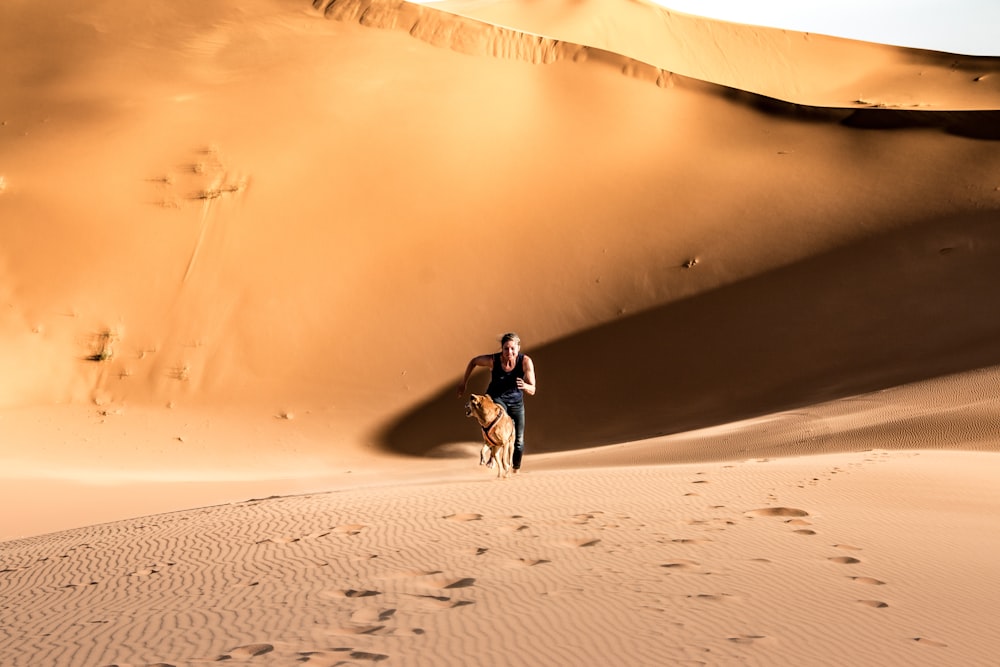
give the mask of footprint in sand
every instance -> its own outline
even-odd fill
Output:
[[[364,524],[345,524],[331,529],[335,532],[352,536],[357,535],[366,527]]]
[[[930,646],[934,647],[943,648],[949,646],[945,643],[941,642],[922,637],[914,637],[912,640],[922,645]]]
[[[275,649],[272,645],[264,643],[256,643],[242,646],[232,649],[228,652],[216,658],[216,661],[221,661],[233,659],[248,659],[269,653]]]
[[[848,556],[841,556],[837,557],[831,557],[827,559],[834,563],[839,564],[843,564],[847,565],[852,564],[858,564],[862,562],[862,561],[856,558]]]
[[[738,644],[745,645],[749,645],[768,640],[767,636],[759,635],[748,635],[742,634],[731,637],[727,637],[728,641]]]
[[[390,659],[388,655],[355,650],[347,647],[318,651],[307,651],[299,652],[297,662],[314,667],[336,667],[341,665],[356,664],[352,661],[370,661],[375,663]]]
[[[868,585],[874,585],[878,586],[885,585],[886,582],[873,578],[869,577],[853,576],[851,579],[856,582]]]
[[[403,570],[387,576],[390,579],[415,578],[424,577],[443,574],[443,572],[439,570],[430,571],[428,570]]]
[[[264,544],[268,543],[279,544],[292,544],[298,542],[300,538],[284,537],[275,537],[273,538],[267,538],[257,541],[256,544]]]
[[[797,529],[791,532],[794,532],[792,533],[809,536],[816,535],[817,533],[816,531],[809,529]]]
[[[375,663],[387,660],[390,656],[383,654],[374,653],[363,651],[351,651],[350,656],[351,660],[370,661]]]
[[[328,633],[337,636],[366,636],[385,635],[392,634],[392,631],[384,625],[379,624],[375,625],[368,624],[364,625],[360,624],[355,626],[343,627],[334,627],[327,630]]]
[[[320,593],[320,597],[333,598],[344,598],[349,599],[369,597],[379,595],[380,591],[360,589],[334,589]]]
[[[752,510],[744,513],[745,515],[753,517],[804,517],[809,516],[809,513],[801,509],[785,507],[769,507]]]
[[[442,572],[434,572],[423,575],[428,578],[420,584],[426,588],[447,590],[471,587],[475,584],[476,579],[469,577],[461,578],[457,578],[447,575]]]
[[[721,594],[705,594],[687,595],[688,598],[702,601],[721,602],[734,598],[733,594],[723,593]]]
[[[561,544],[571,547],[589,547],[594,546],[600,543],[601,539],[580,538],[563,540],[562,539]]]
[[[533,566],[551,563],[551,560],[541,559],[518,558],[509,562],[511,567],[531,567]]]
[[[460,514],[453,514],[442,517],[447,520],[459,522],[478,521],[484,518],[482,514],[474,513],[464,513]]]
[[[706,530],[725,530],[726,527],[735,525],[734,521],[728,519],[718,518],[714,518],[710,519],[692,519],[686,521],[687,525],[706,527]]]
[[[890,605],[882,601],[874,600],[858,600],[859,603],[866,606],[874,608],[886,608]]]
[[[369,608],[357,610],[350,617],[352,623],[361,624],[367,624],[384,623],[390,620],[395,614],[397,610],[394,608],[384,609]]]
[[[661,564],[661,567],[668,569],[670,573],[675,572],[690,572],[697,569],[700,565],[697,561],[689,560],[685,560],[679,560]]]
[[[529,530],[530,526],[526,524],[519,524],[502,527],[499,532],[508,533],[516,533],[525,531]]]
[[[333,667],[336,665],[345,663],[345,654],[353,650],[348,647],[338,647],[326,650],[312,651],[300,651],[296,653],[298,662],[309,665],[311,667]]]
[[[410,595],[414,598],[426,609],[434,611],[454,608],[473,604],[473,601],[461,600],[455,600],[449,596],[427,595]]]

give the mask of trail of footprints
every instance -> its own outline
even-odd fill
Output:
[[[412,569],[381,575],[383,586],[360,583],[317,591],[314,597],[330,606],[325,634],[332,639],[330,645],[305,649],[270,640],[227,647],[204,661],[251,662],[263,655],[288,656],[296,663],[319,667],[355,663],[376,664],[391,659],[390,653],[380,647],[381,638],[420,638],[427,630],[412,622],[424,614],[460,609],[476,604],[476,578],[435,570]],[[654,543],[666,546],[674,557],[655,563],[659,576],[709,577],[715,572],[685,551],[713,544],[720,533],[735,527],[753,526],[752,521],[782,521],[789,529],[789,534],[813,539],[820,535],[808,510],[776,504],[742,511],[742,521],[724,505],[707,505],[705,515],[682,522],[689,527],[653,534]],[[521,515],[490,517],[471,512],[445,515],[438,520],[462,526],[475,526],[478,522],[491,521],[490,530],[482,531],[484,543],[463,548],[470,559],[491,558],[508,569],[545,567],[556,558],[501,556],[494,546],[511,547],[510,539],[532,531],[532,521]],[[643,524],[626,515],[591,511],[558,519],[580,531],[580,535],[551,539],[550,546],[607,552],[614,548],[614,538],[598,537],[599,532],[627,527],[646,531]],[[863,571],[863,548],[837,542],[825,558],[851,585],[859,587],[856,604],[876,611],[890,607],[878,594],[888,583]],[[253,542],[260,548],[284,550],[319,540],[352,540],[369,529],[362,523],[346,523],[300,536],[274,534]],[[125,573],[130,580],[169,575],[176,563],[172,561],[148,562]],[[740,597],[724,591],[710,590],[685,595],[688,604],[727,604]],[[722,639],[736,647],[766,646],[777,639],[757,634],[735,633]],[[103,667],[174,667],[170,662],[131,664],[111,663]],[[944,648],[948,644],[921,636],[909,638],[925,647]],[[98,581],[83,580],[66,583],[66,588],[96,586]],[[7,564],[1,572],[10,574],[32,566]],[[702,473],[690,482],[702,488],[711,481]],[[375,559],[378,555],[357,553],[354,560]],[[497,545],[489,542],[491,534],[499,541]],[[701,493],[682,493],[683,497],[697,496]],[[777,502],[777,496],[771,495],[767,502]],[[767,564],[768,559],[753,559]]]
[[[748,517],[770,517],[779,518],[792,528],[791,533],[806,536],[815,536],[819,533],[812,528],[813,524],[808,520],[809,512],[798,508],[775,506],[771,506],[748,511],[743,514]],[[837,543],[830,546],[843,553],[826,557],[827,562],[837,565],[851,567],[862,565],[864,561],[859,556],[862,548],[853,545]],[[809,486],[815,486],[824,481],[831,481],[833,476],[847,472],[843,468],[835,466],[822,477],[813,477],[797,484],[798,488]],[[887,582],[872,576],[846,575],[848,579],[857,584],[874,587],[886,586]],[[861,598],[856,600],[859,605],[875,609],[885,609],[891,606],[883,600],[872,598]],[[855,463],[850,467],[857,467],[863,465],[887,460],[888,452],[873,452],[861,463]],[[940,648],[948,647],[946,643],[923,637],[912,637],[912,641],[928,646]],[[767,499],[771,502],[778,502],[778,497],[772,494]],[[738,638],[731,638],[738,643],[746,643]]]
[[[408,585],[399,590],[387,592],[366,587],[329,589],[320,596],[338,603],[345,622],[329,626],[327,633],[333,637],[365,639],[364,646],[337,646],[296,653],[297,662],[315,667],[361,662],[374,664],[391,659],[389,653],[371,649],[370,644],[382,637],[418,637],[426,633],[423,628],[404,625],[399,622],[403,608],[408,619],[420,614],[458,609],[475,604],[476,579],[438,571],[412,570],[397,573],[394,578],[407,580]],[[680,531],[657,536],[657,543],[682,550],[713,544],[712,535],[745,524],[732,516],[725,505],[707,505],[710,516],[685,522],[699,537]],[[553,547],[612,549],[608,540],[594,536],[593,532],[619,528],[631,517],[594,511],[569,516],[563,520],[592,534],[551,540]],[[791,535],[814,537],[819,535],[807,510],[778,504],[744,511],[742,515],[745,520],[781,521],[789,527]],[[523,516],[490,517],[471,512],[450,514],[440,517],[442,521],[470,525],[486,520],[499,522],[494,532],[500,536],[515,536],[532,530],[531,522]],[[661,575],[710,576],[715,573],[696,559],[684,557],[669,559],[657,564]],[[861,547],[838,543],[830,546],[835,551],[825,558],[832,565],[849,570],[864,564]],[[301,540],[324,538],[332,533],[349,537],[360,534],[366,527],[360,524],[346,524],[327,531],[299,538],[276,537],[266,538],[258,543],[293,544]],[[272,644],[261,643],[236,647],[219,656],[217,660],[247,661],[275,650]],[[690,604],[728,604],[740,597],[721,590],[684,595]],[[778,638],[757,634],[736,633],[723,639],[735,647],[769,646]],[[874,593],[888,583],[863,573],[850,573],[843,576],[851,583]],[[508,568],[534,568],[554,562],[547,558],[516,557],[503,560]],[[857,594],[856,604],[874,610],[889,608],[889,603],[867,592]],[[492,546],[469,547],[465,553],[472,558],[491,557]],[[912,641],[931,647],[944,648],[947,644],[924,637],[911,637]],[[690,483],[700,485],[711,483],[702,472]],[[384,605],[365,604],[370,600],[385,601]],[[701,496],[699,492],[688,492],[684,497]],[[777,503],[777,496],[771,495],[767,501]],[[415,586],[425,592],[411,592]],[[682,630],[684,623],[675,623]]]

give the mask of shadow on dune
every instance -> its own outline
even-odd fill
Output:
[[[942,220],[857,243],[751,279],[615,321],[539,347],[527,349],[539,372],[539,394],[527,399],[527,445],[533,453],[548,452],[611,444],[705,427],[1000,363],[1000,310],[995,304],[1000,275],[1000,217],[993,212],[959,219]],[[426,456],[447,443],[477,441],[478,427],[465,418],[463,404],[455,395],[456,378],[436,395],[384,427],[379,441],[391,451]],[[484,389],[486,376],[478,374],[469,385],[472,392]]]
[[[982,140],[1000,141],[1000,111],[920,111],[874,108],[872,109],[860,109],[853,112],[842,121],[845,126],[862,129],[886,130],[916,128],[938,129],[953,135]]]
[[[570,61],[581,65],[610,67],[628,76],[653,83],[662,88],[678,86],[719,96],[771,115],[818,122],[835,122],[858,129],[880,129],[932,128],[962,137],[1000,141],[1000,110],[943,111],[927,109],[912,110],[876,105],[857,109],[845,100],[845,106],[819,107],[780,100],[757,93],[687,77],[615,52],[507,28],[402,0],[312,0],[312,5],[329,19],[357,23],[368,27],[408,32],[411,36],[435,46],[467,54],[540,64]],[[922,50],[897,48],[916,62],[985,77],[996,71],[1000,58],[966,56]]]

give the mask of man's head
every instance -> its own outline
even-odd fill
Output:
[[[512,360],[516,358],[519,353],[520,345],[520,339],[516,333],[511,332],[503,335],[501,339],[501,350],[502,356],[506,359]]]

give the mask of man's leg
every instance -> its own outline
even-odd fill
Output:
[[[515,405],[508,407],[508,413],[511,417],[514,423],[516,436],[515,440],[513,456],[513,467],[516,472],[520,468],[524,450],[524,435],[525,419],[523,402]]]

